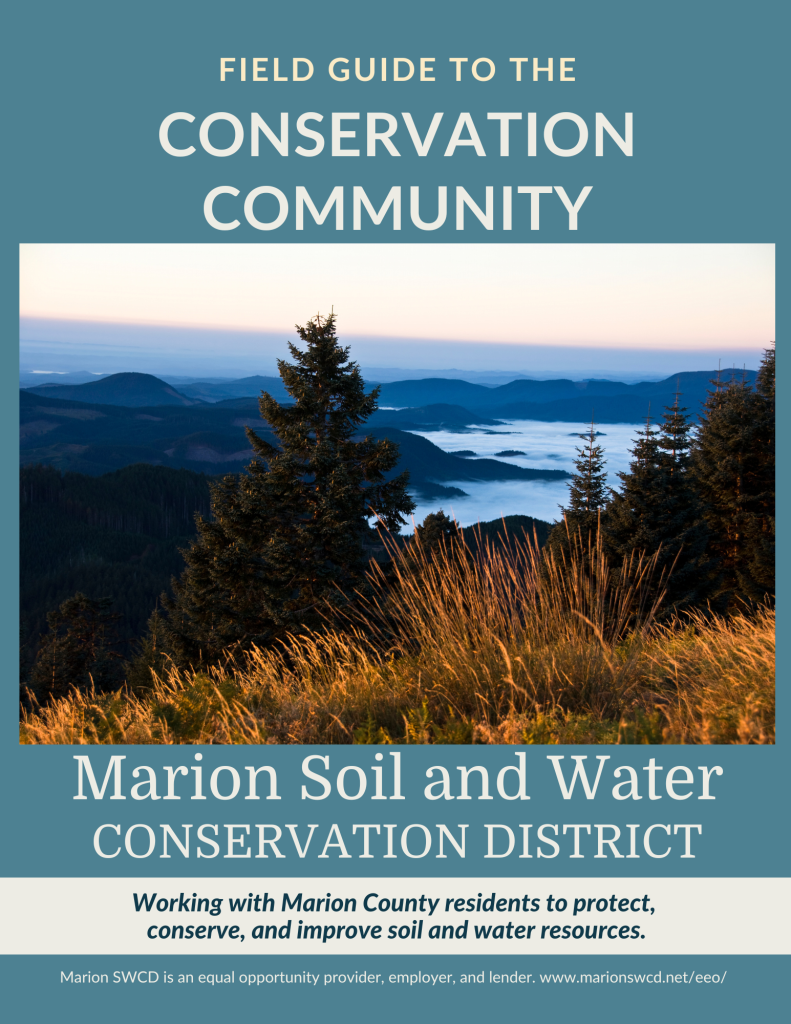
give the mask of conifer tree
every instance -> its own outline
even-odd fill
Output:
[[[568,550],[569,538],[578,538],[584,550],[593,534],[594,540],[599,528],[600,516],[607,503],[604,449],[596,443],[595,423],[592,419],[589,432],[577,435],[586,443],[581,447],[576,448],[575,472],[569,486],[568,506],[560,509],[565,520],[556,525],[550,533],[547,543],[552,550]]]
[[[621,481],[621,491],[611,491],[611,498],[607,510],[605,533],[608,551],[615,560],[619,561],[636,551],[653,554],[660,545],[658,514],[664,495],[664,473],[660,458],[661,450],[658,430],[651,427],[649,410],[645,428],[638,436],[631,451],[632,457],[629,473],[619,472],[618,476]]]
[[[154,674],[161,678],[166,675],[171,662],[167,650],[167,626],[158,606],[149,617],[145,634],[138,640],[130,660],[124,663],[124,674],[128,688],[133,692],[142,692],[151,688]]]
[[[294,362],[278,361],[281,377],[294,405],[281,405],[265,392],[260,399],[260,411],[278,439],[277,447],[246,429],[255,456],[243,475],[226,477],[211,488],[212,519],[197,517],[198,539],[185,554],[186,570],[174,585],[175,599],[163,599],[168,615],[166,626],[170,649],[178,663],[216,660],[224,651],[264,644],[321,623],[320,609],[328,603],[339,603],[362,583],[367,566],[363,547],[368,518],[375,514],[383,527],[396,533],[415,506],[407,492],[407,472],[387,481],[399,458],[397,444],[360,435],[362,423],[377,409],[378,388],[366,395],[360,370],[337,340],[334,316],[317,316],[296,331],[306,348],[288,345]]]
[[[717,572],[713,582],[713,595],[721,607],[736,608],[746,602],[760,602],[774,594],[774,352],[766,352],[755,390],[745,380],[734,377],[724,387],[718,379],[704,406],[693,454],[693,468],[695,481],[703,506],[703,514],[709,529],[709,552],[717,561]]]
[[[428,553],[433,551],[460,535],[456,521],[445,514],[441,508],[436,513],[429,513],[425,518],[422,525],[416,527],[416,535],[423,550]]]
[[[416,526],[415,533],[405,546],[402,557],[399,561],[399,571],[419,572],[421,568],[432,562],[435,556],[444,552],[450,553],[452,541],[462,538],[455,520],[446,515],[441,508],[437,512],[428,514],[421,525]],[[458,554],[458,548],[453,552]]]
[[[666,610],[676,611],[705,600],[707,578],[711,568],[711,561],[705,554],[707,533],[689,470],[690,424],[676,394],[675,405],[666,409],[659,430],[651,429],[649,414],[645,429],[635,441],[629,473],[619,473],[621,489],[613,492],[606,516],[606,541],[608,552],[616,565],[633,554],[640,553],[656,559],[650,586],[656,598],[660,590],[664,592],[663,604]]]
[[[775,589],[775,351],[773,347],[766,350],[755,382],[755,398],[756,414],[754,422],[753,469],[753,481],[754,489],[750,503],[750,518],[748,524],[746,549],[747,571],[754,586],[766,596],[774,595]]]
[[[703,516],[703,511],[692,471],[691,448],[691,421],[687,415],[687,409],[679,405],[680,392],[676,392],[674,406],[666,407],[660,427],[660,462],[664,478],[664,493],[661,508],[660,538],[662,545],[657,568],[671,573],[666,583],[665,604],[675,610],[706,603],[711,593],[710,581],[715,570],[714,560],[707,553],[709,531]]]
[[[110,610],[112,603],[110,598],[90,599],[80,591],[47,615],[48,631],[42,639],[30,676],[30,689],[39,702],[68,695],[73,689],[88,690],[94,687],[98,690],[111,689],[120,684],[120,657],[113,649],[116,644],[115,628],[120,616]]]

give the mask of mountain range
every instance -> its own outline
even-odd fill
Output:
[[[46,383],[20,391],[20,456],[22,464],[41,464],[96,476],[138,462],[186,469],[216,475],[239,471],[252,455],[244,430],[247,425],[267,435],[269,427],[260,417],[257,397],[264,389],[281,402],[289,399],[280,378],[255,376],[234,381],[198,381],[176,388],[151,374],[119,373],[81,384]],[[466,481],[565,479],[565,471],[531,469],[492,459],[465,459],[445,451],[412,431],[464,432],[474,425],[477,429],[502,425],[502,418],[579,423],[639,423],[650,411],[655,422],[680,391],[682,405],[694,416],[711,387],[714,372],[696,371],[632,385],[610,380],[577,381],[517,379],[496,388],[449,378],[403,380],[381,385],[380,408],[367,420],[365,431],[398,441],[401,448],[401,467],[409,470],[413,489],[425,498],[448,498],[465,493],[453,484]],[[745,371],[746,380],[754,380],[755,372]]]
[[[380,385],[378,422],[385,422],[381,415],[388,412],[387,422],[411,423],[462,426],[473,422],[484,424],[493,417],[550,421],[586,422],[593,418],[599,423],[642,422],[651,408],[655,420],[666,405],[672,405],[678,391],[681,405],[696,415],[718,371],[689,371],[660,380],[632,384],[604,379],[577,381],[566,379],[537,380],[522,378],[494,387],[448,378],[409,379]],[[82,384],[45,383],[27,389],[30,393],[63,400],[134,407],[209,404],[256,398],[265,390],[281,403],[290,401],[280,377],[255,376],[229,381],[201,381],[184,384],[179,389],[150,374],[120,373]],[[756,371],[737,371],[748,381],[754,380]],[[724,371],[720,376],[726,380],[734,371]]]
[[[659,381],[649,381],[632,384],[608,380],[575,381],[568,379],[538,380],[520,379],[492,388],[460,380],[437,379],[409,380],[381,385],[379,406],[397,408],[424,407],[429,403],[449,403],[487,416],[548,421],[590,422],[592,416],[600,423],[636,423],[644,420],[650,407],[655,420],[660,416],[664,406],[674,404],[676,391],[680,396],[680,405],[694,415],[705,400],[719,371],[691,371],[677,374]],[[755,379],[755,371],[743,371],[748,383]],[[719,374],[723,380],[729,379],[733,370]]]

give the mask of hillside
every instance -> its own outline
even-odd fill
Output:
[[[273,396],[277,401],[290,403],[292,400],[285,388],[280,377],[270,377],[258,375],[240,379],[225,381],[218,383],[198,382],[181,387],[181,393],[193,399],[209,402],[214,402],[237,398],[257,398],[264,390]]]
[[[481,407],[481,413],[495,414],[510,420],[532,420],[548,422],[590,423],[593,418],[597,424],[633,423],[644,423],[649,412],[654,423],[660,420],[665,407],[672,406],[675,400],[673,391],[651,395],[624,394],[611,396],[588,395],[543,403],[537,402],[516,402],[501,406]],[[696,415],[700,404],[684,396],[681,401],[686,403],[688,414]]]
[[[26,466],[20,470],[20,603],[22,632],[28,657],[46,624],[46,614],[79,590],[92,598],[113,597],[113,610],[122,614],[119,631],[129,654],[129,642],[144,633],[147,621],[161,593],[169,590],[171,577],[179,575],[185,565],[178,549],[189,545],[196,534],[194,515],[210,516],[209,476],[180,469],[137,464],[100,476],[58,472],[54,467]],[[508,532],[518,537],[525,529],[531,537],[534,527],[540,544],[544,542],[551,525],[525,516],[510,516],[505,520]],[[465,531],[465,542],[475,550],[479,534],[496,545],[503,530],[502,519]],[[366,549],[371,557],[382,558],[384,550],[373,529]]]
[[[238,400],[186,408],[168,406],[143,409],[62,401],[23,390],[20,394],[20,460],[22,465],[41,464],[65,471],[97,476],[138,462],[217,475],[239,472],[253,455],[243,428],[248,425],[275,441],[261,417],[255,400]],[[562,471],[532,470],[487,458],[468,462],[445,452],[425,438],[389,426],[385,419],[370,424],[374,436],[389,436],[401,445],[401,460],[397,471],[409,470],[411,488],[424,497],[440,499],[463,495],[462,490],[444,484],[467,480],[564,479],[568,475]]]
[[[525,515],[511,515],[463,529],[464,543],[474,552],[481,546],[497,547],[506,539],[521,541],[526,536],[531,543],[535,538],[541,548],[546,542],[553,524]]]
[[[81,384],[46,383],[27,389],[30,393],[40,397],[47,397],[80,402],[128,407],[167,406],[190,406],[198,404],[198,399],[187,397],[154,375],[140,373],[119,373]]]
[[[249,457],[249,449],[243,427],[253,418],[240,416],[236,410],[205,405],[134,408],[59,400],[28,391],[20,391],[20,460],[23,465],[39,463],[67,471],[98,475],[138,462],[217,473],[237,472]],[[266,434],[266,426],[256,417],[257,426]]]
[[[488,458],[465,459],[443,451],[426,438],[393,428],[375,428],[371,432],[375,438],[387,438],[399,444],[401,455],[399,470],[406,467],[410,473],[410,483],[420,490],[430,495],[430,483],[438,481],[453,481],[457,482],[521,480],[566,480],[571,475],[561,470],[530,469]]]
[[[446,403],[462,405],[468,410],[480,410],[484,415],[548,421],[589,420],[594,405],[598,422],[639,422],[646,417],[649,400],[655,415],[659,415],[664,405],[673,403],[676,390],[681,391],[681,403],[694,415],[705,398],[718,371],[681,372],[659,381],[641,382],[633,385],[607,380],[574,381],[561,379],[540,381],[521,379],[493,388],[461,381],[440,378],[402,381],[382,385],[379,405],[399,407],[424,406],[431,403]],[[755,380],[755,371],[744,371],[747,381]],[[728,379],[733,371],[722,372],[722,380]]]
[[[139,464],[99,477],[71,473],[61,474],[52,467],[26,466],[20,471],[20,607],[22,634],[31,645],[46,626],[46,613],[79,590],[94,598],[112,596],[115,610],[123,616],[119,635],[127,640],[141,635],[160,593],[169,587],[170,579],[184,568],[179,548],[189,543],[195,533],[194,514],[209,515],[209,490],[206,476],[185,471]]]

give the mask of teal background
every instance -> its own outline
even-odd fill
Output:
[[[389,9],[354,0],[327,5],[311,0],[293,6],[274,3],[149,0],[127,5],[85,0],[67,5],[49,1],[17,7],[8,17],[5,96],[14,96],[6,128],[13,191],[7,197],[8,241],[279,243],[289,241],[552,242],[780,242],[783,228],[783,154],[787,146],[779,100],[786,85],[782,37],[788,9],[780,0],[672,0],[658,4],[569,0],[543,5],[502,0],[484,4],[409,0]],[[306,185],[317,202],[335,184],[362,184],[381,200],[392,184],[463,185],[483,204],[483,185],[561,184],[573,198],[586,183],[593,186],[574,235],[567,231],[567,215],[556,198],[543,200],[541,233],[530,232],[518,211],[528,198],[514,195],[515,220],[523,225],[510,233],[486,232],[472,216],[464,232],[456,231],[452,203],[445,227],[429,233],[414,229],[406,216],[401,233],[366,225],[360,233],[310,224],[301,232],[293,231],[293,216],[276,232],[258,232],[245,223],[233,232],[216,232],[202,218],[203,198],[213,186],[231,184],[243,191],[238,200],[220,199],[238,209],[248,190],[263,184],[282,186],[293,200],[293,184]],[[249,112],[256,109],[277,131],[280,110],[290,111],[292,139],[313,145],[295,134],[296,115],[309,110],[325,114],[321,129],[328,137],[330,111],[411,111],[423,133],[434,110],[446,113],[429,157],[418,159],[402,125],[395,139],[403,156],[331,158],[329,141],[318,158],[281,157],[263,140],[260,158],[249,157],[249,145],[227,159],[213,157],[200,150],[188,158],[171,158],[158,145],[158,126],[169,112],[190,111],[198,120],[173,127],[173,140],[195,139],[202,117],[219,110],[233,112],[249,127]],[[525,121],[513,123],[511,157],[499,157],[499,123],[485,121],[486,111],[537,111],[539,127],[555,112],[571,110],[588,120],[592,136],[584,153],[572,158],[553,156],[539,143],[537,158],[524,157]],[[325,72],[331,58],[436,55],[436,83],[333,82]],[[316,73],[306,83],[253,83],[251,57],[311,57]],[[593,156],[593,113],[603,111],[622,132],[624,110],[635,114],[635,156],[628,159],[608,140],[603,158]],[[487,148],[485,160],[466,147],[444,159],[444,143],[459,111],[471,111]],[[490,56],[499,68],[491,82],[456,81],[449,56]],[[534,83],[527,64],[522,83],[515,83],[510,55],[554,56],[556,81]],[[220,56],[248,56],[248,81],[218,81]],[[558,58],[575,56],[575,83],[558,82]],[[216,125],[211,138],[221,145],[223,127]]]
[[[784,960],[772,957],[732,956],[513,956],[278,956],[193,956],[100,957],[42,957],[8,958],[0,967],[0,978],[14,986],[8,1006],[14,1019],[45,1019],[35,1015],[38,1009],[56,1005],[59,1021],[92,1024],[111,1018],[119,1024],[172,1021],[189,1013],[192,1020],[216,1020],[232,1013],[255,1019],[292,1019],[298,1021],[358,1021],[373,1017],[384,1024],[394,1024],[406,1018],[419,1022],[442,1020],[478,1021],[491,1019],[493,1011],[503,1020],[614,1021],[638,1019],[646,1024],[664,1024],[670,1016],[677,1021],[733,1021],[749,1019],[760,1005],[761,1019],[774,1019],[784,1005],[778,997]],[[376,974],[428,972],[459,975],[479,972],[548,974],[615,973],[728,973],[723,984],[543,984],[420,986],[319,985],[309,991],[288,985],[252,987],[197,984],[199,973],[310,972],[316,974],[366,971]],[[194,974],[194,985],[162,984],[60,985],[60,971],[103,972],[149,970]]]
[[[89,845],[99,821],[219,821],[261,821],[265,805],[208,802],[182,816],[161,803],[74,804],[74,749],[24,749],[17,745],[17,444],[18,245],[22,242],[207,242],[211,243],[356,242],[771,242],[777,245],[777,318],[781,331],[788,318],[789,237],[786,43],[790,8],[780,0],[632,2],[406,2],[387,6],[343,0],[334,4],[139,0],[135,4],[43,1],[6,10],[1,68],[5,109],[0,294],[0,427],[9,441],[0,448],[0,473],[8,488],[0,553],[0,626],[6,658],[0,714],[4,841],[0,848],[3,875],[178,874],[178,861],[98,862]],[[550,873],[752,876],[788,874],[788,738],[787,541],[781,529],[779,541],[778,743],[775,748],[661,748],[660,764],[721,764],[716,803],[644,802],[615,810],[607,798],[564,804],[552,779],[512,821],[703,821],[704,835],[695,861],[534,861]],[[253,109],[276,126],[281,109],[296,115],[312,109],[325,114],[325,130],[332,110],[412,111],[423,131],[435,109],[447,112],[430,158],[418,159],[398,132],[402,158],[352,159],[280,157],[264,142],[258,161],[241,152],[222,161],[200,152],[179,161],[164,154],[156,137],[161,119],[182,109],[197,117],[225,109],[247,121]],[[215,185],[230,184],[245,192],[264,183],[280,187],[292,198],[294,184],[304,184],[322,205],[332,185],[362,184],[377,205],[392,184],[432,186],[449,185],[449,222],[439,232],[416,232],[405,215],[401,233],[370,226],[353,233],[348,189],[346,230],[315,226],[293,232],[293,217],[277,232],[213,231],[203,219],[202,198]],[[558,1011],[562,1018],[620,1019],[636,1011],[645,1020],[741,1019],[758,1004],[769,1010],[779,993],[779,960],[717,957],[735,973],[721,989],[662,989],[533,987],[527,1004],[515,992],[499,991],[497,1008],[514,1015]],[[635,156],[628,160],[610,144],[603,159],[594,158],[592,138],[584,154],[564,161],[542,150],[528,162],[520,143],[525,122],[512,127],[512,157],[499,158],[498,125],[484,121],[486,110],[536,110],[540,126],[549,115],[569,109],[591,121],[597,109],[622,129],[624,111],[635,112]],[[195,986],[187,996],[174,986],[166,994],[128,990],[112,1003],[115,1020],[161,1019],[200,1005],[199,1020],[227,1011],[296,1012],[297,1019],[355,1017],[369,1011],[362,991],[328,1002],[326,995],[297,1007],[254,993],[226,998]],[[463,185],[482,206],[484,185],[561,184],[573,198],[585,184],[594,186],[572,235],[559,200],[542,205],[542,231],[530,233],[515,191],[515,231],[486,233],[470,215],[464,233],[454,230],[453,185]],[[107,1011],[106,990],[65,990],[51,981],[62,962],[77,970],[80,957],[10,959],[4,966],[16,1019],[46,1020],[55,1005],[61,1020],[99,1020]],[[386,814],[334,799],[323,804],[292,802],[269,821],[475,821],[484,816],[477,802],[439,812],[418,798]],[[325,75],[331,57],[436,56],[437,83],[333,83]],[[219,83],[219,57],[248,56],[309,56],[317,69],[310,83]],[[473,1020],[491,1011],[491,988],[458,1001],[453,993],[414,991],[375,1011],[382,1021],[408,1013],[421,1019],[463,1005],[458,1019]],[[308,874],[419,873],[457,869],[455,861],[296,861],[266,862]],[[512,82],[511,55],[575,56],[576,83]],[[444,748],[407,751],[412,778],[430,764],[503,763],[498,750]],[[297,793],[302,750],[266,748],[266,757],[229,749],[214,764],[272,763]],[[489,155],[483,160],[467,150],[442,158],[447,129],[460,111],[472,111]],[[454,82],[448,56],[495,59],[499,71],[490,83]],[[548,753],[612,753],[614,763],[644,764],[647,748],[531,749],[528,770]],[[189,861],[188,874],[247,873],[259,862]],[[121,749],[130,763],[173,764],[172,749]],[[511,873],[520,862],[467,858],[468,875]],[[781,444],[778,480],[781,521],[788,506],[788,455]],[[371,749],[335,748],[332,763],[370,763]],[[485,819],[508,822],[514,807],[494,801]],[[778,403],[779,437],[787,436],[789,411]],[[582,971],[566,956],[552,970]],[[779,345],[781,390],[785,380],[785,353]],[[230,969],[230,956],[205,969]],[[595,970],[599,957],[585,959],[585,970]]]
[[[36,781],[13,787],[3,800],[8,821],[24,823],[3,853],[3,874],[12,876],[287,877],[486,876],[575,877],[779,877],[788,874],[788,822],[779,781],[788,771],[782,748],[677,747],[386,747],[402,750],[402,801],[371,801],[375,746],[255,747],[119,747],[20,748],[13,757],[23,779]],[[702,835],[693,835],[693,859],[651,859],[642,852],[642,829],[638,833],[638,859],[594,859],[596,830],[582,840],[583,859],[568,860],[573,836],[560,837],[561,853],[555,859],[536,858],[536,828],[545,822],[561,826],[565,823],[612,823],[621,828],[620,852],[628,852],[628,823],[701,823]],[[115,859],[102,859],[93,850],[94,831],[103,823],[120,824],[123,835],[131,824],[148,823],[159,837],[166,821],[182,836],[181,824],[193,823],[191,857],[187,860],[170,844],[171,859],[160,859],[161,842],[150,858],[136,861],[123,851]],[[179,803],[130,799],[132,766],[192,765],[196,749],[203,749],[204,801],[191,801],[192,782],[181,778],[176,792],[186,794]],[[688,801],[670,800],[660,782],[661,800],[649,801],[643,767],[652,755],[665,770],[685,763],[699,780],[698,765],[722,765],[725,774],[711,779],[712,801],[698,801],[699,783]],[[323,801],[301,800],[303,782],[317,795],[322,788],[302,774],[301,765],[306,754],[330,755],[330,771],[325,773],[317,761],[311,764],[333,783],[343,765],[358,764],[368,775],[368,790],[359,801],[342,800],[335,790]],[[453,793],[459,793],[458,765],[483,765],[489,770],[491,801],[425,800],[426,769],[441,763],[449,768]],[[203,823],[219,824],[222,844],[225,823],[250,824],[252,858],[224,860],[225,846],[216,859],[196,859],[195,831]],[[77,802],[77,767],[73,753],[89,754],[100,786],[111,754],[127,754],[123,770],[125,801],[110,800],[111,785],[102,801],[95,801],[85,783],[86,800]],[[598,766],[594,755],[610,753],[595,800],[586,799],[578,781],[571,800],[562,799],[548,754],[566,754],[562,767],[568,781],[573,767],[569,754],[588,754],[586,767],[592,782]],[[526,749],[528,801],[505,802],[497,794],[495,780],[500,767],[517,763],[513,749]],[[247,775],[244,765],[276,767],[281,801],[245,801]],[[351,837],[352,823],[396,823],[396,860],[384,860],[386,833],[371,837],[372,860],[361,860],[362,836]],[[424,859],[408,859],[399,847],[401,827],[422,822],[434,835],[434,847]],[[513,856],[486,860],[485,822],[510,825],[518,840]],[[235,766],[243,782],[238,797],[226,802],[213,799],[208,786],[210,772],[219,765]],[[465,861],[447,847],[448,860],[437,860],[436,827],[441,821],[458,837],[457,823],[469,824]],[[613,799],[613,768],[633,764],[640,779],[641,801]],[[285,859],[257,859],[257,823],[279,824],[285,838],[279,847]],[[329,850],[329,859],[318,860],[331,823],[341,824],[351,861],[338,858],[339,850]],[[299,824],[300,843],[306,838],[309,824],[319,825],[305,860],[298,859],[284,824]],[[532,823],[531,860],[520,860],[520,823]],[[104,835],[108,853],[119,844],[114,832]],[[664,832],[654,832],[656,850],[665,850]],[[480,793],[478,774],[471,776],[470,795]],[[260,775],[258,794],[268,794],[266,775]],[[384,793],[390,794],[390,775],[385,764]],[[354,773],[347,780],[348,792],[357,792]],[[220,792],[229,792],[229,778],[224,772]],[[158,792],[163,795],[165,774],[159,770]],[[416,833],[411,844],[416,851],[423,846]],[[512,773],[506,791],[516,791]],[[680,835],[672,846],[683,853]],[[145,849],[141,834],[135,848]]]

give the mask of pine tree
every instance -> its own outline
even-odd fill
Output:
[[[755,399],[756,415],[754,419],[752,493],[750,502],[745,551],[746,571],[754,588],[764,597],[771,597],[775,591],[775,349],[766,349],[755,383]]]
[[[441,508],[435,513],[428,514],[421,525],[416,527],[416,535],[421,547],[426,553],[433,552],[460,535],[456,521],[447,516]]]
[[[461,539],[461,533],[455,520],[446,515],[440,508],[437,512],[428,514],[421,525],[416,526],[414,537],[409,540],[404,548],[402,557],[398,561],[398,571],[416,573],[433,561],[436,556],[445,553],[451,554],[451,544],[456,539]],[[453,549],[453,555],[460,553],[459,547]]]
[[[666,582],[665,605],[676,611],[706,603],[711,592],[710,583],[716,564],[707,553],[708,531],[692,471],[691,448],[691,421],[687,415],[687,409],[679,405],[680,392],[676,392],[674,406],[666,407],[660,429],[660,462],[664,476],[664,493],[661,508],[661,527],[660,538],[662,545],[657,568],[671,573]]]
[[[642,554],[655,559],[651,583],[654,599],[664,592],[663,604],[666,611],[676,611],[705,600],[707,580],[712,561],[705,556],[707,533],[689,470],[690,424],[676,394],[674,406],[666,408],[659,430],[651,429],[649,414],[645,429],[635,441],[629,473],[618,473],[621,483],[620,491],[613,491],[605,520],[607,549],[615,565],[634,554]]]
[[[154,674],[161,678],[166,675],[171,662],[167,652],[167,627],[158,606],[149,617],[145,634],[138,640],[130,660],[124,663],[124,673],[127,686],[131,692],[143,692],[151,688]]]
[[[709,552],[717,561],[717,574],[713,581],[713,595],[720,607],[737,608],[745,602],[761,602],[774,593],[774,352],[765,356],[755,391],[745,380],[734,377],[724,387],[718,379],[705,404],[693,453],[693,470],[697,489],[703,504],[703,514],[709,529]]]
[[[115,627],[121,615],[111,612],[112,599],[108,598],[93,600],[78,592],[47,615],[49,630],[42,639],[30,677],[30,688],[38,703],[68,695],[75,688],[82,690],[96,689],[100,690],[113,689],[120,684],[120,657],[112,648],[116,646]]]
[[[570,538],[579,539],[583,549],[587,548],[590,537],[595,538],[599,528],[601,513],[607,504],[606,489],[607,472],[603,468],[605,464],[603,448],[596,443],[595,424],[592,420],[589,432],[577,435],[587,444],[576,448],[575,472],[569,486],[568,506],[560,509],[565,520],[557,524],[550,533],[547,543],[552,550],[568,550]]]
[[[608,551],[615,560],[619,561],[638,550],[653,555],[661,542],[658,535],[658,512],[664,496],[664,472],[661,462],[661,450],[658,430],[652,429],[649,412],[644,430],[638,435],[631,450],[632,457],[629,473],[617,473],[622,485],[620,491],[612,491],[607,510],[605,534]]]
[[[366,395],[360,370],[336,339],[335,316],[316,316],[304,327],[296,327],[305,351],[289,344],[294,363],[278,361],[280,375],[295,404],[282,406],[264,392],[259,409],[278,440],[276,447],[247,428],[254,457],[243,475],[226,477],[211,488],[212,520],[197,517],[198,539],[185,554],[186,570],[174,585],[175,599],[166,599],[168,643],[179,663],[216,660],[224,651],[265,645],[288,634],[319,625],[323,606],[342,602],[363,580],[367,566],[363,545],[368,531],[367,519],[375,514],[383,528],[396,533],[415,506],[406,490],[408,474],[385,480],[398,461],[398,446],[391,441],[359,436],[362,424],[377,409],[378,388]]]

